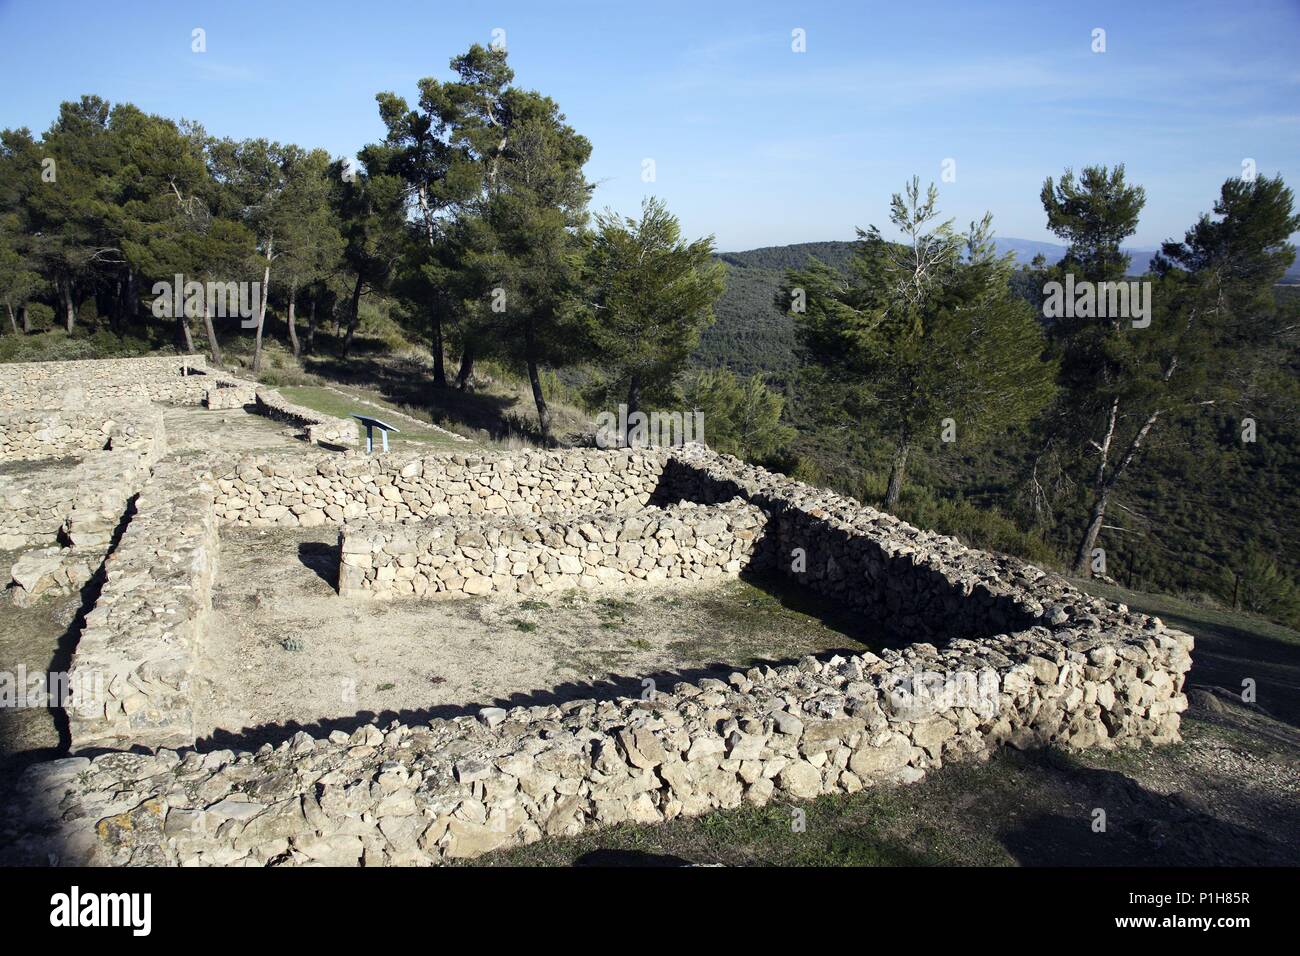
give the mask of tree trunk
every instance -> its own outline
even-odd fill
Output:
[[[178,328],[177,326],[179,343],[183,350],[184,354],[189,354],[193,353],[193,342],[188,322],[188,318],[184,313],[184,308],[177,317]]]
[[[306,339],[306,346],[305,350],[307,354],[311,354],[314,349],[314,339],[316,332],[316,327],[317,323],[316,319],[317,297],[317,292],[313,289],[311,296],[308,327]]]
[[[72,296],[71,279],[59,279],[58,288],[60,300],[64,312],[65,330],[69,335],[73,332],[75,325],[75,309]]]
[[[11,324],[13,333],[16,335],[20,334],[19,329],[13,308],[9,303],[6,303],[6,307]]]
[[[359,301],[361,294],[363,282],[363,276],[358,274],[350,301],[349,321],[341,353],[344,359],[348,358],[359,319]]]
[[[883,510],[890,511],[897,503],[900,495],[910,448],[910,441],[902,440],[897,447],[893,458]]]
[[[125,279],[119,276],[114,281],[113,302],[110,319],[110,329],[116,335],[120,335],[124,319],[125,308],[126,284]]]
[[[138,272],[134,269],[129,269],[127,279],[126,319],[131,323],[139,317],[139,283]]]
[[[1145,439],[1161,413],[1158,411],[1151,413],[1130,442],[1123,456],[1109,476],[1105,474],[1106,460],[1115,427],[1118,399],[1113,405],[1107,435],[1099,447],[1102,456],[1093,490],[1093,504],[1090,510],[1090,519],[1077,549],[1072,570],[1076,575],[1084,572],[1102,526],[1109,498],[1113,490],[1135,457]]]
[[[1087,563],[1102,527],[1110,493],[1110,484],[1094,495],[1094,502],[1091,509],[1089,521],[1076,553],[1073,569],[1074,573],[1079,574],[1087,567]]]
[[[210,352],[210,356],[214,365],[221,366],[223,362],[223,357],[214,329],[211,312],[211,302],[205,296],[204,324]]]
[[[641,381],[638,375],[633,375],[630,382],[626,401],[627,407],[626,424],[626,430],[623,436],[623,443],[625,447],[630,445],[631,421],[633,414],[639,410],[641,391]]]
[[[31,323],[28,306],[25,302],[20,309],[22,329],[24,334],[31,334]]]
[[[268,242],[262,290],[262,294],[258,320],[255,337],[255,344],[252,365],[252,370],[255,374],[260,370],[263,330],[269,295],[269,274],[272,255],[272,242]]]
[[[475,353],[472,345],[466,344],[463,350],[457,376],[457,388],[462,392],[466,391],[472,377],[475,358]]]
[[[291,344],[293,355],[296,361],[300,356],[300,345],[296,330],[295,321],[296,287],[292,286],[289,291],[287,320],[288,324],[288,332]]]
[[[543,393],[536,353],[536,345],[532,321],[528,320],[525,327],[525,342],[526,358],[530,384],[538,413],[539,428],[543,444],[549,445],[551,441],[550,430],[551,426],[550,415]]]
[[[443,389],[447,388],[442,321],[440,311],[436,305],[431,316],[432,332],[433,383],[436,388]]]

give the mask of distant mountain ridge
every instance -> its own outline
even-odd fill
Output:
[[[802,267],[812,256],[837,269],[843,269],[852,258],[855,241],[824,241],[759,248],[740,252],[722,253],[717,257],[731,265],[747,268],[773,269],[783,272],[787,269]],[[1047,242],[1014,238],[995,238],[995,244],[1000,254],[1013,253],[1018,265],[1028,265],[1036,255],[1042,254],[1050,265],[1058,261],[1065,255],[1066,246]],[[1131,274],[1138,275],[1145,273],[1156,250],[1124,248],[1131,257]]]
[[[855,241],[825,241],[766,247],[738,252],[720,253],[717,258],[732,265],[750,268],[773,269],[783,272],[787,269],[802,267],[809,257],[814,257],[838,269],[844,268],[851,258]],[[1014,253],[1017,265],[1029,265],[1036,255],[1042,254],[1049,265],[1058,262],[1065,254],[1066,246],[1049,242],[1008,237],[994,239],[998,253]],[[1158,250],[1121,247],[1131,257],[1129,275],[1144,275],[1149,270],[1151,260]],[[1283,278],[1288,282],[1300,282],[1300,263],[1292,266]]]

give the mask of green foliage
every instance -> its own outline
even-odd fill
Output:
[[[1146,193],[1141,187],[1130,187],[1125,181],[1124,165],[1120,164],[1112,170],[1104,166],[1087,166],[1077,180],[1072,170],[1067,169],[1057,184],[1048,176],[1039,195],[1047,215],[1049,229],[1068,242],[1067,252],[1061,263],[1062,271],[1076,271],[1077,277],[1095,281],[1124,278],[1130,257],[1120,251],[1120,243],[1135,231]]]
[[[767,460],[794,438],[793,430],[780,423],[784,401],[780,395],[768,389],[758,374],[742,380],[726,369],[695,372],[688,377],[682,388],[685,408],[699,411],[703,414],[704,441],[715,450],[751,461]]]
[[[842,420],[872,421],[894,448],[893,475],[884,499],[888,508],[897,500],[908,455],[913,445],[954,425],[961,440],[975,441],[1028,420],[1051,398],[1054,367],[1043,359],[1042,333],[1025,304],[1009,292],[1010,261],[993,256],[988,217],[960,237],[947,222],[937,224],[937,193],[932,185],[923,199],[915,178],[903,193],[892,196],[891,220],[908,240],[901,245],[886,242],[876,228],[860,232],[861,244],[849,278],[814,260],[805,270],[790,272],[777,299],[792,311],[805,355],[819,367],[818,399]]]
[[[674,381],[699,340],[700,330],[712,323],[711,305],[723,289],[723,266],[712,261],[712,237],[684,243],[678,222],[660,199],[645,199],[639,219],[619,217],[608,211],[597,216],[597,230],[586,253],[583,286],[590,299],[583,315],[594,364],[604,373],[594,385],[605,398],[626,398],[629,414],[640,410],[643,400],[659,404],[670,398]]]
[[[1226,600],[1234,602],[1234,606],[1294,626],[1300,622],[1300,585],[1281,570],[1275,560],[1262,552],[1251,550],[1244,560],[1225,570],[1221,578],[1219,592]]]

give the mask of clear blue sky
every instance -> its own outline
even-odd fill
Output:
[[[503,28],[518,84],[550,94],[594,147],[587,175],[600,184],[593,205],[631,213],[648,191],[665,197],[691,236],[714,233],[722,250],[851,237],[855,226],[884,223],[889,195],[914,173],[939,182],[943,159],[956,160],[956,182],[940,184],[943,209],[962,224],[990,209],[998,235],[1050,240],[1037,197],[1043,178],[1071,165],[1124,162],[1149,199],[1133,244],[1148,247],[1182,233],[1247,157],[1300,188],[1300,0],[1127,0],[1121,3],[926,3],[616,2],[296,2],[228,0],[193,2],[0,0],[0,125],[47,129],[59,102],[90,92],[174,118],[196,118],[215,134],[280,139],[348,155],[382,134],[372,96],[389,88],[413,100],[419,77],[446,76],[449,58]],[[207,53],[191,53],[191,29],[206,29]],[[806,30],[807,53],[791,52],[791,30]],[[1095,27],[1106,29],[1106,53],[1090,51]],[[657,182],[640,180],[644,158],[655,159]]]

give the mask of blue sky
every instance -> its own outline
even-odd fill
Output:
[[[91,92],[171,117],[197,119],[214,134],[279,139],[349,155],[382,133],[372,96],[388,88],[413,99],[420,76],[446,76],[449,58],[503,28],[517,83],[550,94],[594,147],[587,176],[599,184],[593,205],[632,213],[647,192],[663,196],[691,236],[713,233],[723,249],[853,237],[854,226],[886,225],[888,198],[914,173],[939,182],[944,159],[955,159],[956,181],[940,184],[943,210],[962,224],[991,209],[998,235],[1050,240],[1037,197],[1043,178],[1071,165],[1124,162],[1149,199],[1133,244],[1149,247],[1184,231],[1246,158],[1300,186],[1300,0],[1067,3],[921,3],[617,2],[243,2],[0,0],[0,126],[46,129],[60,101]],[[191,30],[206,30],[207,53],[191,52]],[[791,51],[791,30],[806,31],[806,53]],[[1092,53],[1092,30],[1106,30],[1106,53]],[[654,159],[656,182],[642,182],[642,161]]]

